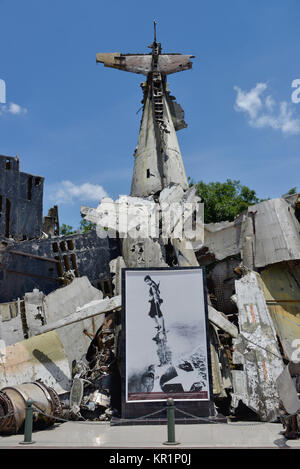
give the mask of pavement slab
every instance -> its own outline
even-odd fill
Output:
[[[45,430],[33,432],[32,439],[35,443],[27,446],[31,448],[116,448],[120,449],[133,448],[139,449],[164,448],[171,448],[163,444],[167,439],[167,425],[137,425],[111,426],[109,422],[79,422],[71,421],[65,423],[57,424]],[[287,440],[282,434],[283,426],[279,423],[243,422],[224,424],[220,423],[212,424],[195,424],[176,425],[175,432],[176,441],[180,443],[172,448],[188,448],[192,449],[203,448],[300,448],[300,439],[294,440]],[[0,448],[20,448],[26,445],[20,445],[24,435],[20,434],[0,437]]]

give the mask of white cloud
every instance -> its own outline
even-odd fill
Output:
[[[0,105],[0,115],[5,114],[20,115],[25,114],[28,112],[26,108],[24,108],[17,104],[12,102],[11,102],[7,104]]]
[[[254,88],[248,92],[243,92],[239,87],[235,86],[234,88],[237,92],[236,104],[235,109],[238,111],[243,111],[248,113],[251,119],[255,119],[259,111],[263,105],[260,96],[265,90],[267,87],[267,85],[263,83],[258,83],[255,88]]]
[[[19,105],[15,103],[11,102],[9,105],[8,112],[10,112],[12,114],[22,114],[27,113],[27,109],[25,108],[23,108]]]
[[[69,204],[74,202],[77,200],[82,202],[95,201],[99,202],[102,198],[107,196],[107,193],[101,185],[93,184],[87,182],[79,185],[74,184],[70,181],[63,181],[60,183],[51,185],[48,189],[49,199],[54,202],[58,204]]]
[[[268,110],[272,112],[276,104],[275,100],[272,98],[273,97],[269,95],[266,97],[265,104]]]
[[[290,104],[285,101],[278,103],[269,95],[265,97],[262,95],[267,88],[267,83],[259,83],[253,88],[249,92],[241,90],[238,86],[233,87],[237,93],[235,105],[235,110],[239,112],[244,112],[248,117],[248,122],[252,127],[261,128],[269,127],[270,128],[281,131],[284,135],[293,135],[300,134],[300,119],[296,116]]]

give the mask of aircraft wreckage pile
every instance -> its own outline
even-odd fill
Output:
[[[121,407],[121,382],[120,367],[123,360],[121,342],[121,268],[126,267],[144,268],[204,266],[206,270],[210,343],[213,389],[216,412],[237,418],[251,414],[262,421],[276,421],[279,417],[286,428],[286,436],[297,437],[300,427],[300,371],[298,345],[300,318],[300,194],[266,201],[250,207],[233,221],[202,225],[201,235],[191,239],[177,237],[176,228],[182,221],[182,214],[178,211],[171,231],[162,234],[159,219],[153,224],[157,230],[155,236],[145,236],[141,229],[144,213],[158,214],[165,205],[191,203],[195,209],[189,214],[192,221],[200,206],[195,187],[189,187],[175,131],[186,127],[183,111],[168,90],[166,79],[167,75],[192,68],[191,55],[163,54],[155,38],[149,54],[97,54],[97,60],[106,66],[147,76],[143,85],[143,111],[137,148],[134,153],[135,163],[130,197],[122,196],[117,201],[102,199],[98,208],[81,207],[81,215],[98,226],[86,234],[60,236],[57,206],[50,209],[46,217],[42,218],[43,178],[20,172],[18,158],[0,156],[0,390],[0,433],[16,433],[24,422],[26,400],[30,397],[34,402],[35,422],[50,426],[58,416],[71,419],[110,420],[112,416],[119,416]],[[130,214],[126,234],[118,228],[124,211]]]

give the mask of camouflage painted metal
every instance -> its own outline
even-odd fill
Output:
[[[292,357],[295,350],[295,340],[299,339],[300,335],[300,266],[299,261],[276,264],[269,266],[261,272],[262,286],[270,314],[277,334],[279,338],[286,358],[293,361]]]
[[[134,73],[146,75],[146,76],[152,71],[152,54],[122,54],[119,52],[115,53],[96,53],[96,63],[104,63],[104,66]],[[157,71],[165,75],[179,72],[192,68],[192,64],[191,59],[195,57],[193,55],[171,54],[161,54],[158,58],[158,62]]]

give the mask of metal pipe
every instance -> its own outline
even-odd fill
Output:
[[[162,444],[169,445],[177,445],[181,443],[175,441],[175,413],[174,402],[172,398],[168,398],[170,399],[167,399],[167,422],[168,436],[168,440]]]
[[[59,263],[59,261],[52,258],[45,257],[43,256],[33,255],[33,254],[20,251],[10,250],[11,251],[7,251],[11,254],[28,257],[31,258],[40,260],[55,263]]]
[[[3,270],[4,270],[9,273],[15,273],[21,275],[30,277],[34,277],[44,279],[55,282],[60,282],[60,280],[58,278],[50,277],[32,273],[26,273],[26,272],[9,269],[8,270],[4,264],[0,264],[0,268]]]
[[[27,400],[26,407],[25,425],[24,434],[24,440],[19,444],[31,444],[36,443],[32,440],[32,436],[33,416],[33,411],[32,407],[33,401],[31,400]]]

